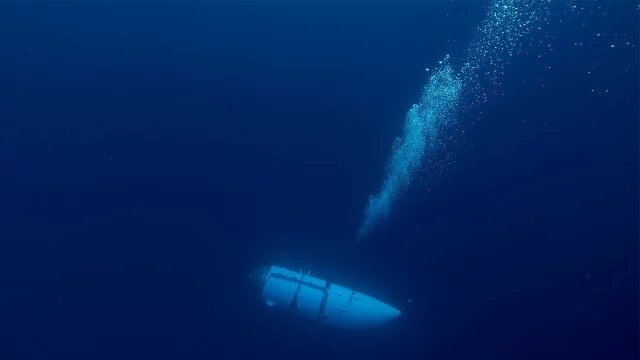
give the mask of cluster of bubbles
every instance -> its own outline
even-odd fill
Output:
[[[366,209],[365,219],[358,231],[358,238],[363,238],[380,220],[388,215],[390,208],[395,197],[410,185],[414,174],[422,165],[424,154],[431,152],[438,143],[439,130],[447,126],[455,117],[455,110],[459,102],[462,82],[454,72],[446,57],[441,66],[436,70],[423,90],[419,103],[412,106],[406,117],[402,138],[396,138],[387,170],[387,176],[383,182],[381,191],[375,196],[370,197],[369,203]]]
[[[478,28],[461,62],[460,71],[455,71],[449,55],[439,62],[439,67],[434,70],[417,103],[407,113],[402,137],[396,139],[387,167],[386,176],[378,193],[370,197],[364,213],[364,218],[358,230],[357,238],[361,240],[374,229],[377,224],[388,217],[394,202],[409,187],[418,171],[425,168],[425,164],[433,164],[434,158],[454,139],[451,130],[455,130],[459,111],[463,108],[468,108],[468,103],[486,99],[486,92],[482,91],[480,78],[486,78],[494,85],[498,85],[500,76],[504,74],[504,66],[508,63],[510,58],[526,50],[530,40],[526,37],[544,26],[548,12],[547,1],[526,2],[514,0],[495,0],[490,4],[487,17]]]
[[[467,82],[472,82],[479,77],[484,76],[491,80],[493,85],[500,85],[499,81],[504,72],[504,68],[513,56],[518,55],[533,47],[533,37],[529,38],[527,36],[543,28],[548,21],[548,8],[544,2],[530,2],[514,0],[498,0],[491,3],[487,16],[477,30],[466,53],[466,59],[460,72]]]

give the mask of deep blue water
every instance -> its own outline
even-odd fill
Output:
[[[639,355],[638,222],[639,14],[637,2],[578,2],[574,12],[567,3],[555,2],[543,35],[528,53],[513,58],[489,102],[459,118],[468,129],[454,147],[455,161],[435,178],[419,179],[402,197],[388,219],[361,245],[353,242],[368,197],[378,189],[394,138],[400,135],[406,113],[429,77],[426,71],[446,55],[462,52],[487,10],[486,2],[238,2],[4,2],[0,4],[0,359],[226,359],[249,358],[556,359],[637,359]],[[249,294],[246,274],[264,262],[312,269],[313,273],[362,288],[404,309],[402,321],[390,329],[360,333],[332,333],[273,318]]]

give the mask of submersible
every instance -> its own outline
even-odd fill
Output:
[[[294,271],[281,267],[272,265],[260,267],[249,275],[260,297],[270,310],[281,310],[293,316],[298,316],[317,321],[328,326],[340,328],[369,328],[379,326],[389,322],[399,316],[401,312],[395,308],[379,300],[350,288],[339,285],[326,280],[311,276],[309,272]]]

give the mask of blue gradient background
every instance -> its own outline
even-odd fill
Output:
[[[405,114],[426,81],[425,67],[433,67],[444,54],[462,50],[485,13],[486,2],[325,3],[209,2],[40,2],[0,3],[0,359],[226,359],[249,358],[558,359],[636,359],[638,355],[638,13],[636,2],[590,2],[579,20],[553,24],[554,50],[540,59],[533,55],[515,58],[506,71],[500,93],[476,115],[456,153],[456,161],[434,187],[412,186],[382,227],[361,247],[352,243],[368,196],[377,190],[394,137],[400,135]],[[331,333],[265,315],[248,290],[247,273],[264,262],[311,268],[314,273],[365,290],[404,309],[404,321],[388,331],[357,334]],[[627,47],[610,35],[617,32],[637,47]]]

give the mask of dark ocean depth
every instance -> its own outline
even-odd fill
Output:
[[[384,219],[362,242],[355,238],[370,196],[380,190],[396,137],[401,137],[406,115],[437,66],[448,53],[456,67],[491,4],[478,1],[309,1],[287,2],[263,1],[76,1],[4,1],[0,3],[0,359],[491,359],[574,359],[633,360],[639,358],[639,52],[640,4],[633,1],[551,1],[537,31],[506,64],[497,82],[477,80],[486,102],[458,109],[459,130],[448,141],[442,164],[418,174]],[[402,316],[390,326],[364,331],[340,331],[270,314],[252,291],[247,274],[266,263],[308,270],[317,276],[357,288],[402,309]]]

